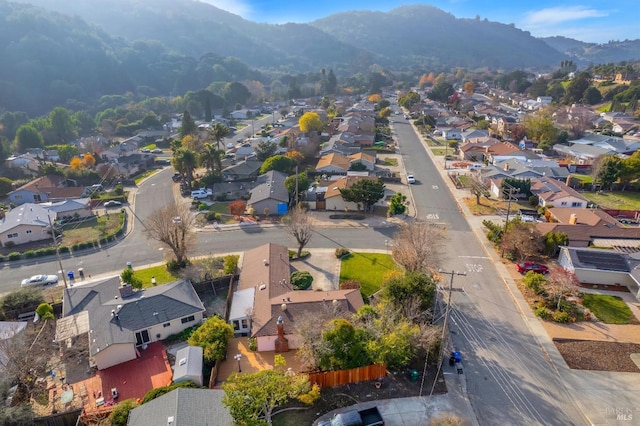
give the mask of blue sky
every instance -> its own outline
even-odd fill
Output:
[[[509,24],[514,23],[517,28],[529,31],[533,36],[540,37],[559,35],[587,42],[605,43],[611,40],[640,39],[640,0],[615,0],[605,1],[585,0],[581,1],[523,0],[433,0],[429,1],[365,0],[200,0],[253,21],[270,23],[309,22],[336,13],[352,10],[373,10],[386,11],[405,4],[425,3],[437,7],[459,18],[473,18],[479,15],[482,19]]]

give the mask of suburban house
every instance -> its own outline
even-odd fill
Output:
[[[472,130],[466,131],[461,133],[461,139],[462,143],[468,143],[480,138],[488,138],[490,133],[486,130],[474,129]]]
[[[28,153],[24,154],[11,156],[6,159],[4,163],[5,167],[17,171],[20,175],[33,176],[37,175],[39,171],[40,167],[40,162],[36,156]]]
[[[289,349],[297,349],[300,343],[295,333],[296,321],[315,317],[318,313],[330,310],[335,316],[346,316],[354,314],[364,303],[359,289],[322,291],[304,290],[295,291],[290,282],[291,267],[290,266],[287,247],[272,243],[267,243],[244,253],[239,280],[233,296],[229,319],[237,335],[249,335],[257,339],[257,351],[278,351],[276,344],[279,320],[284,330]]]
[[[377,180],[377,177],[365,176],[345,176],[338,179],[327,182],[327,189],[324,196],[325,206],[325,210],[336,210],[345,211],[349,210],[354,211],[361,211],[363,207],[357,203],[344,201],[341,194],[340,189],[348,188],[357,182],[364,179]]]
[[[347,156],[336,153],[331,153],[323,155],[319,160],[316,166],[316,172],[329,175],[336,174],[346,174],[351,168],[353,164],[360,163],[369,171],[373,171],[375,168],[375,158],[373,155],[366,153],[358,152]]]
[[[581,138],[570,141],[572,148],[576,145],[597,147],[608,151],[612,151],[612,153],[624,155],[630,155],[634,152],[640,149],[640,141],[636,140],[613,136],[597,134],[588,134]]]
[[[615,151],[609,148],[596,146],[585,144],[574,144],[570,146],[559,144],[555,144],[552,148],[556,153],[564,157],[570,161],[580,165],[591,165],[596,158],[605,155],[611,155],[615,154]]]
[[[561,182],[548,177],[542,177],[531,180],[531,186],[530,190],[532,194],[538,197],[538,205],[544,207],[563,207],[586,208],[588,204],[588,200],[572,188]]]
[[[89,355],[89,364],[101,370],[136,358],[141,350],[146,349],[147,344],[158,341],[192,326],[200,324],[203,320],[205,308],[189,281],[183,280],[164,285],[137,291],[129,284],[122,284],[119,276],[84,285],[65,288],[63,300],[63,317],[56,322],[56,341],[61,344],[72,345],[75,339],[88,339]]]
[[[491,189],[490,190],[495,196],[500,196],[502,179],[508,178],[519,179],[532,179],[546,176],[558,181],[565,182],[570,173],[566,167],[559,166],[557,162],[546,160],[528,160],[524,161],[514,158],[512,158],[489,165],[481,170],[482,180],[486,182],[490,182]]]
[[[90,217],[94,215],[93,211],[91,209],[91,198],[78,198],[76,199],[70,199],[62,201],[40,203],[39,205],[56,213],[58,221],[59,220]]]
[[[38,204],[28,203],[16,207],[5,213],[4,217],[0,220],[0,246],[5,247],[8,245],[18,245],[33,242],[47,240],[52,240],[51,228],[57,217],[56,212],[49,209]]]
[[[250,196],[246,206],[254,208],[257,214],[265,214],[266,209],[268,209],[269,214],[276,215],[286,214],[289,201],[289,193],[284,183],[287,175],[278,171],[272,170],[262,175],[258,176],[255,185],[250,191]],[[302,188],[304,191],[306,188]]]
[[[614,218],[601,209],[571,208],[554,207],[546,210],[545,216],[549,222],[536,224],[536,228],[544,235],[550,232],[565,233],[568,237],[570,247],[587,247],[592,246],[605,247],[620,251],[628,251],[630,247],[640,247],[640,228],[623,226]]]
[[[139,406],[130,411],[127,426],[154,426],[165,425],[170,426],[193,425],[208,425],[231,426],[235,424],[228,408],[222,403],[222,399],[225,394],[224,390],[217,389],[178,388]]]
[[[219,201],[232,200],[240,199],[248,195],[254,184],[253,182],[237,182],[231,181],[227,182],[213,183],[212,198]]]
[[[557,263],[566,270],[574,274],[577,280],[581,283],[616,288],[624,285],[636,298],[640,298],[640,259],[633,254],[620,253],[611,250],[569,247],[561,247]]]
[[[85,188],[77,185],[76,181],[57,175],[48,175],[35,179],[9,193],[9,198],[12,203],[19,205],[26,203],[39,203],[47,201],[57,201],[72,198],[80,198]]]
[[[256,160],[242,160],[244,161],[239,161],[235,164],[231,166],[227,167],[222,170],[222,177],[224,181],[246,180],[247,179],[257,178],[258,175],[263,162]]]

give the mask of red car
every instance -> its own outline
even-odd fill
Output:
[[[544,265],[532,262],[524,262],[516,264],[517,271],[521,273],[521,274],[525,274],[530,271],[541,274],[546,274],[549,272],[549,268]]]

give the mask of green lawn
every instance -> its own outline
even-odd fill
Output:
[[[592,294],[584,294],[583,299],[584,306],[591,310],[596,317],[603,322],[609,324],[627,324],[632,320],[633,315],[630,309],[624,301],[620,297],[616,296]]]
[[[589,200],[597,204],[601,208],[628,210],[636,210],[640,209],[640,192],[605,192],[601,193],[595,192],[585,192],[581,194]]]
[[[443,156],[446,154],[447,150],[446,148],[432,148],[432,153],[437,156]]]
[[[135,177],[134,181],[137,186],[143,179],[144,179],[149,176],[150,176],[159,171],[159,169],[151,169],[153,170],[148,170]]]
[[[369,297],[380,289],[384,275],[391,271],[400,270],[390,255],[378,253],[369,253],[355,252],[341,261],[340,282],[351,280],[357,280],[361,285],[361,291],[364,297]]]
[[[398,159],[386,157],[388,158],[383,158],[382,160],[385,166],[396,166],[398,165],[398,161],[396,160]]]
[[[571,178],[576,180],[580,182],[582,184],[591,184],[593,180],[592,176],[573,173],[575,174],[571,174]]]
[[[143,283],[143,288],[152,287],[152,277],[155,277],[156,281],[156,285],[160,285],[168,283],[175,281],[179,279],[179,277],[173,275],[167,270],[165,265],[163,265],[142,269],[136,269],[134,264],[134,275],[139,278],[140,278]]]
[[[75,244],[90,241],[97,240],[105,236],[114,232],[119,227],[120,214],[119,210],[114,210],[108,214],[95,218],[90,219],[80,223],[70,223],[63,226],[62,240],[61,245],[69,247]]]

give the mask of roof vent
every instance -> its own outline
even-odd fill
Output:
[[[267,265],[268,267],[269,263],[267,259],[263,259],[263,263],[266,267]]]
[[[179,366],[182,366],[186,364],[187,362],[187,358],[183,358],[179,360]]]
[[[281,305],[281,309],[282,311],[286,311],[287,309],[287,305],[286,303],[282,303]]]
[[[260,289],[261,291],[266,289],[266,285],[265,284],[261,284],[259,287],[259,291]]]

